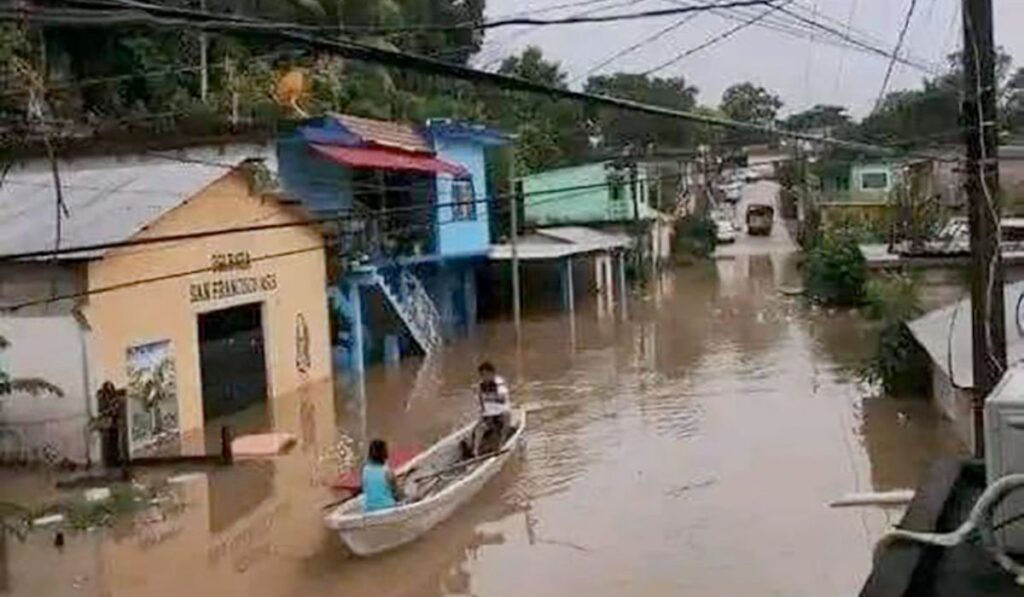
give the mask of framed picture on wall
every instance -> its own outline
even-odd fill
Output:
[[[127,348],[127,365],[128,383],[127,387],[130,448],[133,453],[137,450],[150,448],[178,437],[180,431],[175,363],[170,341],[165,340]]]

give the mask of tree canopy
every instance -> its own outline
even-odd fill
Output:
[[[579,103],[563,100],[555,100],[542,96],[517,92],[499,92],[486,103],[488,115],[504,130],[516,133],[518,137],[516,146],[517,172],[527,173],[567,162],[582,156],[588,148],[588,132],[584,109]],[[497,72],[560,88],[566,88],[567,75],[559,63],[547,60],[539,48],[530,45],[521,55],[506,57]]]
[[[721,111],[730,118],[740,121],[758,123],[772,123],[783,105],[781,98],[762,87],[749,82],[745,82],[728,87],[723,94],[720,106]]]
[[[652,146],[663,149],[691,146],[694,136],[694,125],[680,120],[650,115],[630,115],[626,117],[619,112],[611,110],[600,110],[597,125],[604,144],[611,147],[622,147],[630,145],[639,150]],[[691,111],[696,107],[698,90],[682,77],[668,78],[649,77],[641,74],[616,73],[611,75],[590,77],[583,90],[593,93],[613,96],[680,110]]]
[[[772,125],[779,111],[783,105],[781,98],[762,87],[749,82],[744,82],[728,87],[723,94],[719,109],[727,117],[735,120],[763,125]],[[733,145],[739,145],[771,141],[771,134],[740,130],[730,130],[725,135],[726,142]]]

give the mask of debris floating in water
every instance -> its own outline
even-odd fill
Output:
[[[43,527],[62,523],[65,519],[63,514],[58,513],[40,517],[32,520],[32,526],[37,527]]]
[[[886,492],[876,492],[854,493],[848,494],[837,500],[830,503],[831,507],[863,506],[880,505],[904,505],[913,500],[915,494],[914,490],[907,489],[905,490],[897,490]]]
[[[98,488],[92,488],[85,490],[84,495],[87,502],[96,502],[108,500],[111,496],[111,490],[106,487],[100,487]]]

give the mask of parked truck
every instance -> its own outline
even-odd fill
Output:
[[[756,236],[767,236],[771,234],[774,216],[774,207],[762,204],[752,204],[747,207],[746,216],[747,231],[749,235]]]

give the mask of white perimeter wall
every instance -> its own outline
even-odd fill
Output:
[[[29,451],[29,456],[37,459],[45,446],[62,456],[77,462],[86,461],[86,427],[88,420],[88,401],[90,396],[85,332],[73,315],[68,314],[50,316],[0,317],[0,333],[11,345],[0,353],[0,367],[13,378],[39,377],[53,383],[63,390],[65,396],[14,394],[0,398],[0,459],[14,457],[18,450]]]

